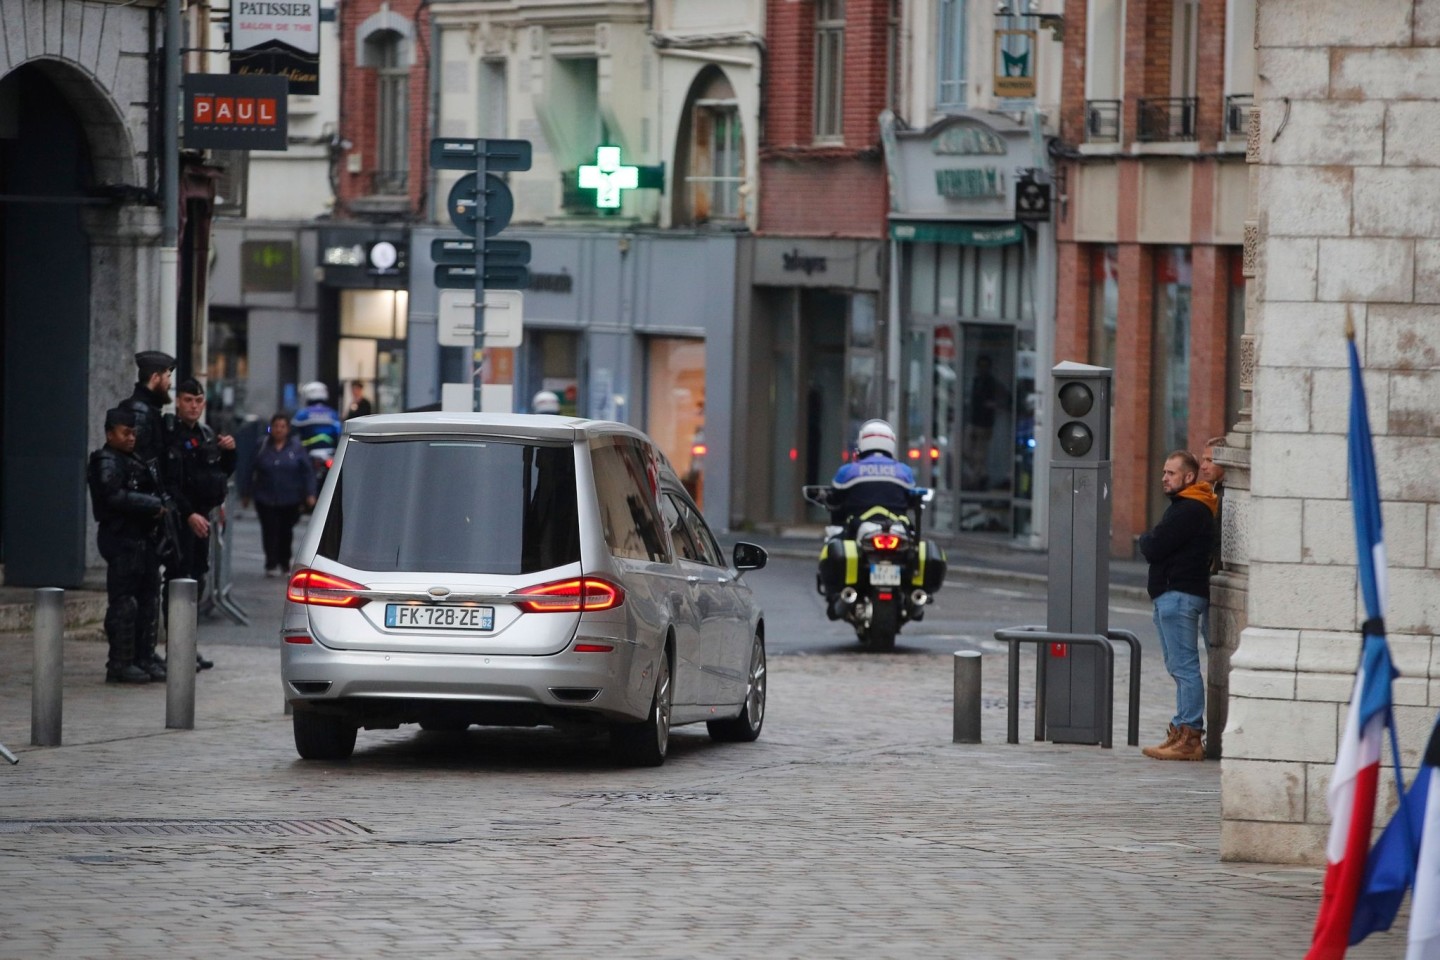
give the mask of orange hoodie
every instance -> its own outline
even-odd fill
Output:
[[[1218,514],[1219,500],[1210,483],[1203,481],[1197,481],[1179,492],[1178,496],[1196,500],[1207,506],[1213,516]]]

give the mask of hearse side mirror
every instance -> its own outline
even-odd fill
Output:
[[[756,544],[747,542],[737,542],[733,549],[733,564],[736,570],[742,573],[746,571],[763,568],[768,563],[768,555],[764,548]]]

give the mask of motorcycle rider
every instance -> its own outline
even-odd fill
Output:
[[[541,390],[533,396],[531,406],[532,414],[541,414],[556,415],[561,413],[560,398],[555,392],[548,390]]]
[[[858,435],[855,458],[840,467],[832,482],[832,522],[845,528],[846,535],[853,535],[855,525],[877,507],[898,518],[905,519],[910,503],[910,493],[915,487],[915,477],[909,466],[895,459],[897,450],[896,434],[888,422],[880,419],[871,419],[862,424]]]
[[[916,487],[914,475],[909,466],[896,459],[897,437],[889,423],[879,418],[863,423],[858,433],[855,459],[841,465],[832,482],[832,493],[829,501],[832,524],[842,528],[838,536],[828,541],[822,559],[829,553],[840,549],[841,540],[853,538],[859,522],[879,516],[907,521],[911,493]],[[827,581],[822,561],[820,582],[824,585],[829,619],[838,619],[841,614],[838,597],[842,584]]]
[[[292,425],[302,446],[313,459],[323,461],[329,458],[337,447],[341,435],[342,421],[337,411],[328,405],[328,389],[323,382],[313,381],[303,385],[300,390],[301,398],[306,405],[292,417]]]

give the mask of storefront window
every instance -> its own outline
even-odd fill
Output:
[[[340,293],[340,340],[338,346],[338,376],[347,391],[351,382],[360,382],[376,413],[392,413],[404,410],[405,342],[408,326],[408,291],[383,289],[342,289]],[[348,403],[348,392],[341,404]]]
[[[1090,322],[1090,350],[1089,363],[1114,370],[1119,291],[1118,274],[1118,247],[1113,245],[1091,247]]]
[[[531,397],[542,389],[554,392],[560,399],[560,414],[564,416],[582,415],[579,405],[579,363],[580,337],[578,333],[564,331],[526,330],[525,335],[524,350],[527,395],[517,399],[523,409],[528,410]]]
[[[1151,408],[1151,459],[1158,463],[1168,452],[1188,447],[1188,432],[1191,305],[1191,250],[1186,247],[1165,247],[1156,251],[1152,345]],[[1155,483],[1151,507],[1152,519],[1157,519],[1167,502]]]
[[[705,344],[703,340],[691,338],[650,338],[647,342],[646,375],[646,430],[666,456],[691,495],[703,509],[703,469],[707,450],[704,435],[705,369]]]

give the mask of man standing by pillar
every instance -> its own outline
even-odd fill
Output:
[[[183,577],[197,581],[197,601],[203,597],[210,562],[212,514],[225,503],[230,478],[236,467],[236,448],[234,438],[228,435],[217,435],[202,419],[206,401],[203,387],[193,378],[181,382],[176,391],[176,415],[172,423],[167,417],[167,440],[178,471],[177,497],[179,518],[179,548],[176,562],[166,566],[166,582]],[[207,669],[215,665],[196,650],[197,668]]]
[[[1204,682],[1200,673],[1198,649],[1199,627],[1209,607],[1209,577],[1217,499],[1209,483],[1199,479],[1200,466],[1193,454],[1180,449],[1167,456],[1162,473],[1162,489],[1172,502],[1154,529],[1140,536],[1139,547],[1149,564],[1148,591],[1154,605],[1154,620],[1160,638],[1165,666],[1177,685],[1177,710],[1163,743],[1143,750],[1144,756],[1162,760],[1203,760],[1206,756],[1203,742],[1205,707]]]

